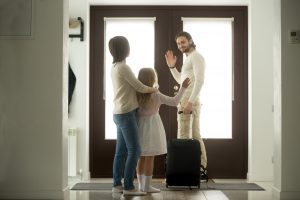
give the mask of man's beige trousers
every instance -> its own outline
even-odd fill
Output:
[[[178,127],[177,138],[184,139],[192,138],[195,139],[199,140],[202,153],[201,156],[201,165],[203,165],[206,169],[207,165],[207,159],[205,146],[200,133],[200,114],[201,106],[199,102],[200,101],[198,101],[193,104],[192,110],[192,114],[177,114]],[[177,105],[178,111],[182,111],[186,101],[184,98],[178,106]]]

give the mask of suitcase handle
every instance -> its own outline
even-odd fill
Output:
[[[178,111],[178,114],[182,114],[184,112],[182,111]],[[192,114],[192,110],[191,112],[188,114]]]

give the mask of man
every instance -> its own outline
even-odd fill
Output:
[[[196,47],[190,34],[186,32],[181,32],[176,35],[175,39],[177,44],[178,49],[184,54],[185,54],[186,58],[182,66],[181,73],[177,70],[175,65],[178,58],[170,50],[166,52],[165,57],[168,66],[174,78],[179,84],[186,78],[190,78],[191,82],[190,86],[186,90],[179,105],[177,106],[178,110],[177,121],[178,119],[178,138],[190,138],[190,131],[191,129],[192,138],[199,140],[202,153],[201,156],[201,167],[202,175],[204,175],[204,179],[207,179],[206,173],[207,161],[206,150],[202,139],[200,133],[200,124],[199,118],[201,105],[199,99],[200,93],[204,80],[205,61],[201,54],[196,50]]]

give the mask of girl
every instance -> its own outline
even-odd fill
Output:
[[[113,187],[112,192],[115,193],[123,192],[124,195],[145,195],[146,193],[136,190],[133,183],[136,165],[141,152],[138,137],[138,130],[136,116],[138,105],[136,94],[136,91],[143,93],[157,92],[157,89],[144,85],[138,80],[136,78],[130,68],[126,63],[126,59],[129,55],[130,49],[128,41],[124,36],[116,36],[109,40],[109,50],[113,58],[113,65],[111,70],[111,74],[114,96],[114,102],[113,119],[117,128],[117,134],[116,149],[113,164]],[[124,190],[121,182],[124,165],[125,165],[124,174]],[[126,164],[125,162],[126,154],[127,155]]]
[[[137,97],[139,105],[138,114],[138,120],[139,136],[141,148],[141,156],[138,162],[137,169],[137,175],[139,186],[140,191],[151,193],[160,192],[160,190],[151,186],[152,174],[153,174],[154,156],[157,155],[166,154],[167,152],[165,131],[163,125],[162,121],[159,115],[159,108],[161,104],[165,104],[171,106],[176,106],[179,102],[185,90],[191,82],[187,77],[183,82],[181,87],[178,93],[175,97],[171,97],[161,94],[159,91],[151,94],[148,94],[137,92]],[[144,68],[139,71],[138,79],[144,84],[150,87],[154,86],[158,83],[157,76],[155,72],[152,68]]]

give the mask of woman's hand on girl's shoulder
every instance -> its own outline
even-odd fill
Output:
[[[149,92],[150,93],[155,93],[159,91],[157,88],[152,87]]]

